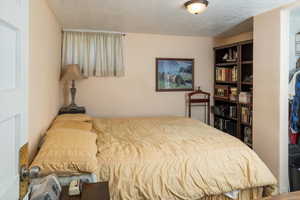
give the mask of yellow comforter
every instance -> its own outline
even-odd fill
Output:
[[[195,120],[176,117],[163,117],[161,118],[135,118],[113,119],[94,119],[94,126],[98,133],[98,148],[99,178],[103,181],[109,181],[111,197],[113,200],[122,199],[134,200],[145,199],[161,199],[166,200],[181,199],[193,200],[200,199],[206,196],[218,195],[235,190],[243,190],[252,188],[265,186],[264,190],[267,196],[275,190],[276,180],[270,171],[254,152],[237,139]]]

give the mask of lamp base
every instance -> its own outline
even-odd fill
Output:
[[[86,112],[86,111],[85,107],[75,106],[77,105],[73,106],[75,105],[70,105],[68,106],[62,107],[59,111],[58,115],[65,114],[85,114]]]

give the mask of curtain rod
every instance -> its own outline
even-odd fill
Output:
[[[126,33],[121,32],[107,31],[98,30],[84,29],[63,29],[62,31],[77,32],[84,32],[99,33],[110,33],[115,34],[113,33],[118,34],[123,34],[121,35],[126,36]]]

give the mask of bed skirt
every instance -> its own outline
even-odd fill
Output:
[[[259,200],[264,198],[264,187],[260,187],[256,188],[253,188],[240,191],[237,198],[234,200]],[[200,199],[198,200],[232,200],[232,198],[230,198],[224,195],[217,195],[215,196],[204,197]]]

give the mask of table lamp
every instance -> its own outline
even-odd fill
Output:
[[[82,80],[84,77],[81,75],[79,65],[77,64],[71,64],[65,66],[63,71],[62,72],[61,77],[61,81],[72,81],[72,86],[70,89],[71,97],[71,101],[70,105],[66,106],[61,109],[59,113],[61,114],[70,113],[85,113],[85,109],[86,108],[77,106],[75,102],[75,98],[77,89],[75,87],[75,81],[80,80]]]

